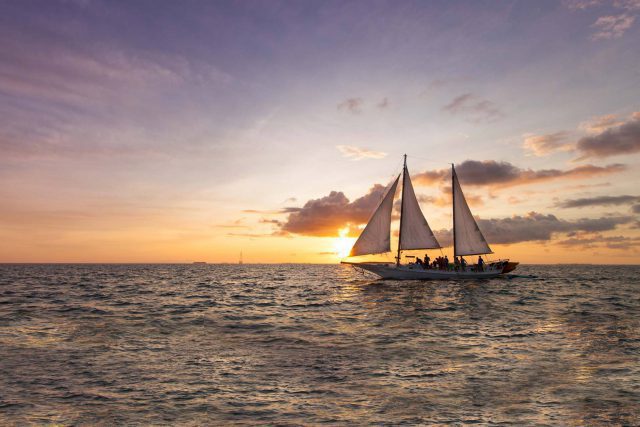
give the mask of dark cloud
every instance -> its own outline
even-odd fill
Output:
[[[338,110],[344,110],[349,112],[355,114],[361,113],[364,102],[362,98],[348,98],[337,105]]]
[[[520,168],[508,162],[499,162],[491,160],[483,161],[468,160],[456,166],[456,172],[463,185],[472,186],[487,186],[504,187],[521,185],[561,178],[585,178],[624,171],[625,166],[621,164],[613,164],[602,167],[591,165],[586,165],[573,168],[567,170],[551,169],[536,170]],[[431,185],[451,180],[451,173],[450,168],[435,170],[430,170],[413,175],[414,182],[424,185]]]
[[[583,137],[577,143],[576,148],[581,154],[580,159],[593,158],[602,158],[616,155],[640,152],[640,117],[634,114],[633,118],[619,126],[608,129],[599,134]]]
[[[291,213],[281,226],[281,231],[289,233],[322,237],[338,235],[338,230],[349,226],[351,235],[356,234],[357,226],[366,223],[373,211],[379,203],[385,191],[385,187],[377,183],[370,190],[368,194],[351,202],[342,192],[333,191],[327,196],[309,201],[301,208]]]
[[[555,206],[562,208],[578,208],[592,206],[599,206],[620,205],[631,204],[640,201],[640,196],[623,195],[619,196],[601,196],[589,198],[571,199],[559,203]]]
[[[501,118],[505,115],[502,112],[493,102],[480,98],[475,95],[470,93],[466,93],[455,98],[448,104],[443,107],[443,110],[455,115],[461,115],[473,122],[492,122]]]
[[[591,219],[585,218],[572,221],[559,219],[554,215],[531,212],[523,216],[517,215],[508,218],[492,219],[478,219],[477,223],[490,244],[512,244],[533,241],[550,241],[555,233],[587,232],[592,233],[614,230],[619,225],[634,223],[634,218],[630,216],[604,217]],[[442,245],[451,245],[451,230],[437,230],[436,236]]]
[[[287,220],[278,224],[280,233],[287,233],[323,237],[336,236],[340,229],[348,228],[351,236],[359,234],[359,226],[366,222],[384,194],[385,186],[375,185],[368,194],[352,202],[341,192],[333,191],[327,196],[309,201],[299,210],[289,214]],[[531,212],[525,215],[515,215],[508,218],[486,219],[478,219],[477,224],[491,244],[513,244],[533,241],[544,242],[552,240],[555,234],[564,234],[574,238],[577,233],[597,233],[614,230],[621,225],[635,224],[636,219],[632,216],[606,216],[598,218],[585,218],[574,220],[560,219],[554,215]],[[435,232],[438,239],[445,246],[451,244],[451,230],[439,230]],[[422,201],[434,202],[433,198],[423,196]]]
[[[640,214],[640,204],[635,204],[637,205],[633,205],[631,209],[633,213]]]

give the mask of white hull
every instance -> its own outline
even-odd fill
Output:
[[[393,263],[347,263],[355,267],[369,271],[379,276],[383,279],[406,280],[432,280],[445,279],[449,280],[454,279],[472,279],[491,278],[496,277],[503,273],[506,262],[498,262],[486,265],[484,271],[473,271],[469,268],[465,271],[444,270],[434,269],[424,269],[420,266],[415,264],[402,265],[398,267]]]

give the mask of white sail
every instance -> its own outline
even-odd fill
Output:
[[[405,170],[403,186],[402,203],[402,217],[399,246],[401,250],[441,248],[439,244],[422,213],[412,185],[408,170]]]
[[[400,176],[398,176],[385,195],[383,199],[352,248],[349,256],[355,256],[384,253],[390,251],[390,234],[391,216],[393,205],[393,201]]]
[[[492,253],[491,249],[486,241],[475,220],[470,210],[460,186],[455,170],[452,167],[453,214],[454,218],[453,230],[454,234],[454,252],[455,256],[473,255],[479,254]]]

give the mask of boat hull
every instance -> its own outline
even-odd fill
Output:
[[[503,274],[506,266],[511,264],[512,268],[508,271],[512,271],[517,263],[498,262],[496,263],[488,264],[483,271],[474,271],[471,269],[464,271],[429,269],[425,269],[418,265],[413,264],[398,266],[392,263],[346,263],[373,273],[379,276],[383,279],[402,280],[448,280],[493,278]]]

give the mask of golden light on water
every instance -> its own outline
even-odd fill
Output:
[[[338,231],[339,237],[335,238],[333,244],[334,244],[334,248],[338,257],[341,258],[347,257],[352,247],[355,242],[356,238],[350,237],[346,237],[349,230],[348,228],[343,228]]]

